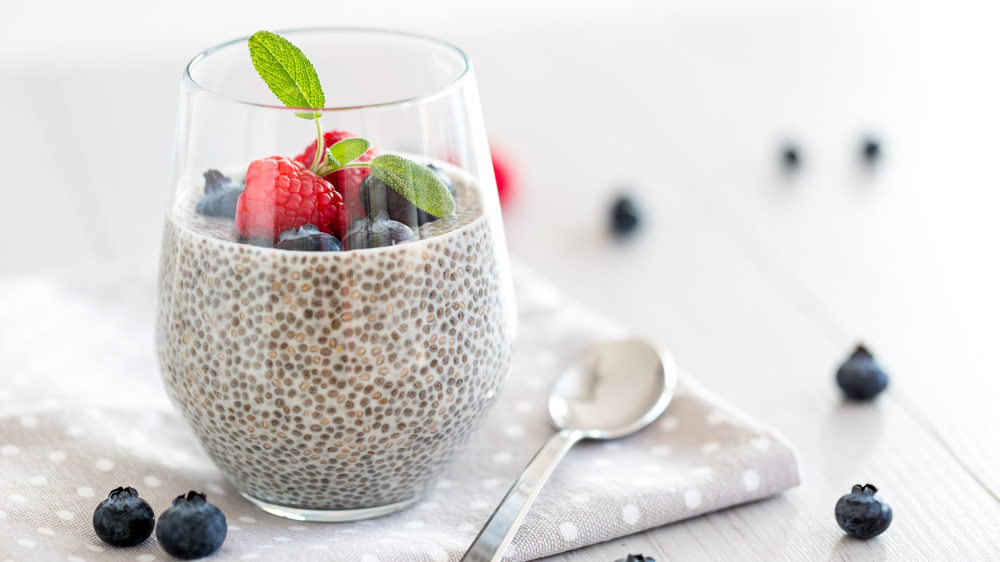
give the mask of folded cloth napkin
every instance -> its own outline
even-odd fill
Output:
[[[105,270],[94,276],[38,276],[0,281],[0,475],[0,560],[168,560],[153,536],[138,547],[108,547],[94,535],[91,519],[94,508],[115,486],[134,486],[159,515],[176,496],[191,490],[201,491],[226,514],[230,532],[214,560],[342,560],[375,561],[459,559],[527,462],[553,431],[547,416],[547,392],[562,366],[596,343],[629,335],[620,326],[567,298],[527,268],[514,267],[520,325],[510,381],[483,428],[425,499],[403,512],[373,520],[350,523],[300,523],[272,516],[244,500],[201,450],[194,437],[168,403],[158,377],[153,346],[155,274],[147,269]],[[552,475],[506,552],[505,560],[527,560],[578,548],[776,494],[800,483],[795,453],[781,437],[735,411],[682,372],[676,395],[662,417],[634,436],[610,442],[584,442],[573,448]]]

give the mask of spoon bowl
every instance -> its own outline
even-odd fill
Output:
[[[557,431],[537,453],[508,492],[462,559],[471,562],[498,561],[553,469],[570,448],[581,439],[612,439],[627,436],[645,427],[663,412],[673,396],[677,380],[676,367],[669,353],[640,340],[628,340],[602,344],[590,350],[569,366],[560,375],[549,395],[549,414]]]

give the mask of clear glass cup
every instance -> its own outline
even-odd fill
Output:
[[[274,514],[300,520],[339,521],[369,518],[400,510],[419,500],[482,423],[506,381],[516,326],[516,313],[496,188],[473,71],[467,55],[450,44],[420,36],[375,30],[322,29],[281,32],[312,61],[327,95],[319,122],[323,131],[344,131],[368,139],[380,154],[399,154],[433,169],[454,194],[455,212],[445,217],[419,217],[411,210],[370,216],[389,205],[360,180],[367,167],[327,178],[344,200],[342,229],[332,233],[344,246],[356,221],[391,219],[413,232],[406,240],[366,237],[371,244],[350,244],[354,249],[310,251],[241,232],[227,210],[214,217],[205,202],[207,192],[242,189],[250,162],[275,155],[310,160],[317,140],[317,125],[283,106],[254,71],[246,37],[209,49],[192,60],[183,75],[170,198],[161,252],[156,340],[161,373],[168,396],[213,460],[251,502]]]

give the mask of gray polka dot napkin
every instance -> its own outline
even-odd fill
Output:
[[[116,486],[133,486],[159,515],[176,496],[191,490],[203,491],[226,515],[230,528],[225,542],[212,560],[273,560],[442,561],[459,559],[527,462],[552,432],[545,407],[548,389],[561,368],[592,344],[629,335],[619,326],[572,301],[523,266],[514,268],[520,318],[518,341],[508,386],[481,431],[425,499],[404,512],[369,521],[337,524],[300,523],[268,515],[245,501],[208,459],[168,401],[160,383],[153,348],[155,271],[131,267],[89,275],[28,277],[0,280],[0,497],[0,561],[170,560],[153,537],[139,546],[121,549],[104,545],[94,534],[91,519],[94,508]],[[548,482],[507,551],[505,560],[527,560],[578,548],[779,493],[800,483],[795,453],[780,436],[740,414],[682,373],[676,396],[661,419],[632,437],[605,443],[583,442],[570,451]]]

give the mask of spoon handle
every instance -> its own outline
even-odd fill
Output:
[[[476,562],[499,561],[535,499],[555,467],[571,447],[583,437],[583,433],[575,430],[563,429],[551,437],[536,454],[503,499],[462,559],[462,562]]]

